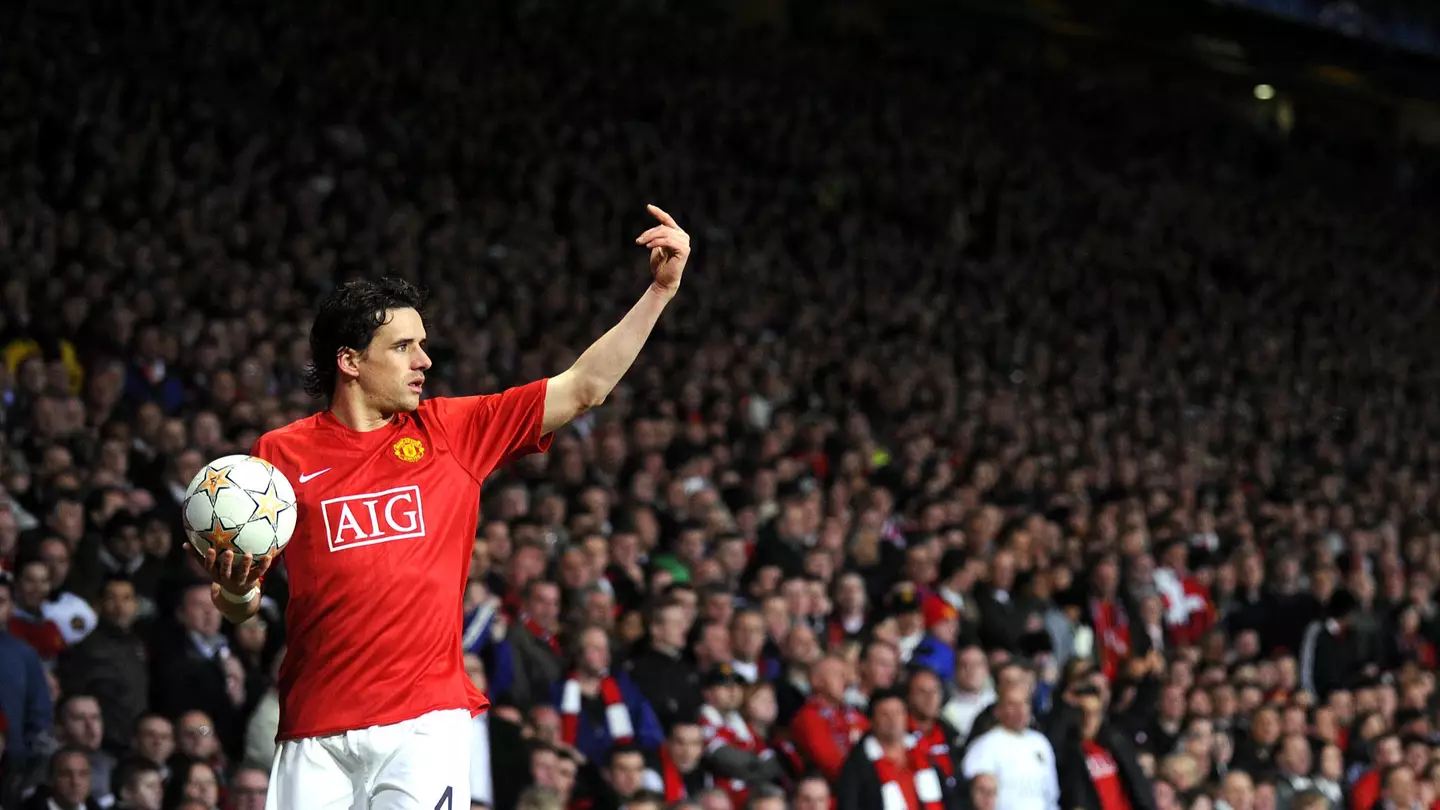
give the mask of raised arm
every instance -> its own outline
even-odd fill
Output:
[[[689,236],[670,215],[653,205],[646,208],[661,223],[638,236],[635,242],[650,249],[650,264],[653,280],[648,289],[621,320],[588,348],[569,369],[552,378],[547,385],[542,428],[544,433],[553,432],[589,409],[601,405],[634,362],[667,304],[677,292],[690,251]]]

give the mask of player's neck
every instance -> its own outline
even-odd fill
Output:
[[[337,392],[331,404],[330,410],[335,419],[343,425],[357,432],[369,432],[383,428],[392,421],[394,414],[382,412],[366,403],[358,388],[353,386],[342,386]]]

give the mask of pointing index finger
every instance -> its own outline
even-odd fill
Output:
[[[646,209],[665,225],[676,228],[680,228],[673,217],[655,205],[649,204]]]

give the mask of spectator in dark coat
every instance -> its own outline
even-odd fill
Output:
[[[555,684],[563,675],[563,655],[559,638],[560,588],[554,583],[536,579],[525,586],[520,614],[508,634],[513,650],[514,674],[509,699],[523,709],[546,700]]]
[[[1353,682],[1355,673],[1363,662],[1358,656],[1356,635],[1350,631],[1359,608],[1357,601],[1348,591],[1337,591],[1325,607],[1325,615],[1308,625],[1301,645],[1299,663],[1300,686],[1303,690],[1314,694],[1319,702],[1325,702],[1332,691],[1348,687]]]
[[[91,810],[99,810],[100,804],[91,796],[91,772],[89,759],[85,751],[77,748],[63,747],[51,755],[45,784],[39,788],[21,808],[21,810]]]
[[[236,744],[243,719],[239,710],[244,702],[244,673],[239,663],[230,652],[226,638],[220,632],[221,616],[210,600],[210,584],[197,582],[184,588],[175,615],[177,626],[157,638],[151,673],[151,708],[175,718],[185,711],[198,710],[208,715],[216,725],[215,731],[227,745],[227,753],[232,759],[240,757],[241,751]]]
[[[685,651],[688,624],[684,607],[677,602],[668,601],[653,610],[650,623],[648,646],[633,657],[630,666],[630,677],[650,700],[662,727],[668,728],[678,720],[694,721],[702,704],[699,673]]]
[[[838,810],[868,810],[892,806],[885,798],[887,793],[899,793],[910,807],[942,807],[948,810],[960,810],[962,794],[941,775],[929,747],[913,742],[908,732],[910,723],[904,695],[897,691],[882,691],[872,696],[870,705],[871,729],[847,755],[838,779],[835,792]]]
[[[123,577],[110,577],[102,588],[99,622],[95,630],[77,645],[62,653],[57,672],[63,691],[69,694],[88,693],[99,701],[104,721],[104,745],[110,750],[123,750],[134,736],[137,720],[146,709],[149,698],[149,672],[145,642],[134,629],[138,603],[133,583]]]
[[[1105,721],[1104,699],[1093,686],[1085,685],[1073,690],[1068,697],[1074,702],[1055,708],[1069,717],[1052,731],[1051,739],[1056,751],[1062,808],[1082,810],[1106,810],[1127,806],[1136,810],[1156,810],[1153,787],[1140,766],[1138,752],[1125,735]]]

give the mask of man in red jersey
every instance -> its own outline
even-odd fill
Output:
[[[281,719],[267,807],[273,810],[350,808],[468,810],[470,718],[489,704],[464,674],[461,645],[461,608],[476,527],[481,483],[495,468],[528,453],[545,451],[551,433],[606,398],[637,356],[661,313],[678,289],[690,249],[688,236],[667,213],[649,206],[659,223],[635,240],[650,251],[651,285],[625,317],[560,374],[497,394],[420,400],[426,370],[430,368],[420,292],[402,280],[344,283],[320,301],[311,334],[312,366],[306,383],[309,393],[329,396],[329,409],[261,436],[251,453],[274,464],[296,487],[297,530],[285,550],[290,597],[286,615],[288,652],[280,673]],[[206,553],[214,604],[234,623],[257,613],[261,579],[272,560]]]

